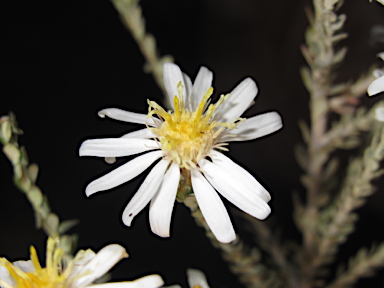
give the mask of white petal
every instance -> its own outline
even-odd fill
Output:
[[[369,86],[367,91],[369,96],[372,96],[376,94],[380,93],[384,91],[384,76],[373,81]]]
[[[162,237],[170,237],[170,225],[173,208],[175,201],[178,187],[180,179],[180,169],[177,163],[174,162],[170,167],[166,173],[160,187],[151,201],[149,215],[149,219],[152,232]]]
[[[76,254],[74,260],[73,260],[75,264],[73,268],[73,269],[76,267],[82,267],[84,266],[92,260],[97,254],[92,249],[89,249],[85,250],[79,250]]]
[[[203,66],[202,66],[199,71],[194,82],[192,90],[192,95],[191,99],[193,106],[192,105],[194,111],[197,108],[208,89],[212,87],[213,73],[207,68]]]
[[[219,196],[213,188],[204,177],[197,169],[191,169],[191,177],[193,190],[198,203],[200,209],[206,221],[212,232],[216,236],[217,240],[223,243],[227,243],[231,242],[236,239],[236,235],[233,228],[232,224],[227,211],[222,201]]]
[[[375,110],[375,119],[381,122],[384,122],[384,107],[377,107]]]
[[[258,89],[254,80],[250,78],[246,78],[239,84],[237,86],[230,94],[229,98],[218,108],[215,118],[220,122],[229,122],[241,116],[245,110],[249,107],[253,100],[257,96]]]
[[[180,81],[182,82],[184,86],[184,92],[183,90],[184,99],[186,94],[185,85],[183,79],[183,75],[180,69],[176,64],[170,63],[164,63],[163,66],[163,71],[164,85],[169,97],[172,108],[174,108],[174,97],[178,95],[177,90],[177,86]]]
[[[142,153],[142,152],[157,149],[159,149],[156,141],[145,139],[118,138],[117,138],[106,138],[102,139],[93,139],[84,141],[81,146],[79,150],[79,155],[82,156],[113,157],[127,156]]]
[[[231,160],[230,158],[219,152],[215,152],[210,155],[212,160],[215,164],[215,165],[220,167],[219,169],[223,170],[223,172],[230,174],[234,173],[236,174],[235,178],[239,180],[236,182],[242,182],[238,185],[241,185],[241,189],[236,189],[239,190],[244,189],[244,191],[250,190],[261,198],[266,202],[270,201],[271,197],[267,190],[246,170],[242,167]]]
[[[217,156],[212,156],[214,162],[213,163],[204,159],[198,162],[201,168],[205,173],[204,174],[207,179],[216,190],[231,202],[239,208],[250,215],[259,219],[265,219],[270,214],[271,210],[267,203],[270,199],[270,195],[245,169],[233,162],[227,157],[223,155],[218,156],[221,154],[216,152]]]
[[[7,285],[11,285],[9,286],[14,287],[15,285],[13,277],[10,274],[8,270],[8,269],[1,265],[0,266],[0,283],[1,287],[3,287]],[[5,283],[2,283],[3,282]]]
[[[189,287],[194,287],[209,288],[205,274],[201,271],[196,269],[188,268],[187,270],[187,274]]]
[[[143,129],[142,129],[128,133],[122,136],[121,138],[133,138],[144,139],[155,138],[156,136],[156,135],[152,133],[149,129],[145,128]]]
[[[376,55],[383,60],[384,60],[384,52],[381,52]]]
[[[87,263],[82,269],[78,270],[77,277],[78,277],[76,280],[76,275],[73,275],[75,280],[74,279],[73,286],[76,287],[82,287],[86,286],[91,283],[105,274],[118,262],[123,258],[128,257],[125,248],[117,244],[111,244],[101,249],[92,260]]]
[[[76,254],[74,259],[73,260],[74,264],[72,269],[70,272],[69,280],[70,279],[74,279],[72,278],[77,277],[79,271],[96,256],[96,253],[90,249],[86,249],[88,250],[79,250]]]
[[[133,281],[129,281],[112,283],[106,283],[87,286],[87,288],[154,288],[161,287],[164,283],[163,279],[158,275],[148,275]]]
[[[151,124],[154,122],[153,121],[152,117],[148,118],[147,119],[147,114],[143,114],[139,113],[131,112],[116,108],[108,108],[102,110],[98,112],[99,117],[104,118],[107,116],[110,118],[121,121],[133,123],[144,124]]]
[[[155,165],[141,185],[139,189],[132,198],[125,209],[122,216],[123,223],[128,226],[130,226],[133,219],[149,202],[151,200],[158,189],[163,179],[165,171],[168,166],[170,161],[162,160],[157,164]]]
[[[143,155],[139,156],[123,165],[113,170],[107,174],[91,182],[86,188],[86,195],[89,196],[97,192],[107,190],[113,188],[122,184],[134,178],[140,174],[151,165],[151,164],[162,156],[162,151],[153,151],[155,152],[150,152]]]
[[[283,127],[282,120],[281,116],[276,112],[269,112],[249,118],[234,129],[226,135],[223,136],[220,140],[220,142],[241,141],[245,141],[255,139],[272,133],[282,128]],[[228,135],[238,135],[235,137],[231,137]]]
[[[33,272],[35,271],[35,267],[31,259],[26,261],[20,260],[21,261],[17,261],[13,262],[13,265],[18,268],[24,272],[29,273],[29,272]]]

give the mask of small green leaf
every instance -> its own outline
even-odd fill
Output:
[[[4,145],[3,150],[4,153],[12,163],[14,165],[18,163],[19,163],[21,154],[19,148],[15,145],[11,143],[6,143],[8,144]]]
[[[339,161],[336,157],[330,159],[328,163],[325,167],[324,171],[324,175],[323,177],[325,181],[327,181],[332,177],[334,176],[339,166]]]
[[[50,213],[47,218],[46,222],[49,228],[52,232],[57,232],[59,223],[59,218],[56,214],[52,213]]]
[[[68,235],[64,235],[60,237],[60,245],[63,250],[65,254],[70,254],[72,250],[73,242],[72,237]]]
[[[300,68],[300,74],[303,82],[308,91],[311,92],[313,91],[313,84],[311,72],[308,67],[304,66]]]
[[[34,186],[33,186],[28,193],[27,196],[30,202],[36,207],[40,207],[42,204],[43,200],[43,196],[41,191],[38,187]]]
[[[39,170],[39,168],[37,164],[31,164],[30,166],[29,164],[28,171],[29,177],[32,183],[35,183],[36,182]]]
[[[11,124],[9,120],[8,116],[4,116],[0,118],[1,129],[0,136],[3,139],[4,143],[8,143],[10,141],[12,134],[11,128]]]
[[[343,61],[345,57],[347,52],[347,48],[346,47],[342,47],[338,52],[336,52],[332,60],[332,64],[337,64]],[[346,34],[340,34],[340,36],[338,37],[334,37],[333,41],[335,42],[345,38],[346,36]]]
[[[300,129],[302,133],[302,135],[304,142],[308,144],[310,141],[310,131],[308,127],[308,126],[304,120],[300,119],[299,118],[298,124]]]

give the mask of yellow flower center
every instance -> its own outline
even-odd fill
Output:
[[[219,100],[214,104],[208,104],[214,88],[209,88],[195,111],[188,110],[183,100],[183,86],[180,81],[177,86],[178,96],[174,96],[174,112],[166,111],[160,106],[156,102],[148,100],[149,108],[148,118],[156,114],[160,117],[161,123],[154,128],[148,128],[156,135],[162,150],[164,151],[165,156],[179,164],[180,168],[198,168],[197,164],[199,160],[209,155],[210,151],[214,148],[224,150],[228,150],[223,147],[227,143],[222,143],[218,144],[218,140],[222,136],[226,129],[232,129],[246,119],[238,118],[232,122],[226,123],[220,123],[214,120],[214,114],[217,109],[230,95],[221,95]]]
[[[49,238],[47,244],[46,268],[42,268],[36,253],[36,249],[32,246],[30,248],[30,255],[35,271],[31,272],[25,272],[15,266],[6,259],[4,258],[0,258],[0,264],[6,268],[14,280],[14,285],[11,286],[0,279],[0,286],[7,288],[65,288],[70,286],[66,283],[72,267],[68,267],[63,274],[62,271],[61,261],[62,263],[63,250],[57,247],[57,242],[51,238]]]

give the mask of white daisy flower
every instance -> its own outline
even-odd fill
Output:
[[[46,263],[46,267],[42,269],[35,249],[32,245],[30,249],[31,260],[25,261],[17,261],[13,263],[4,258],[0,258],[0,286],[3,288],[83,288],[87,287],[98,288],[155,288],[163,285],[163,279],[158,275],[151,275],[143,277],[133,281],[98,284],[93,285],[92,283],[105,274],[118,262],[123,258],[128,257],[126,251],[122,246],[115,244],[109,245],[103,248],[96,254],[91,249],[79,251],[71,262],[66,265],[62,262],[63,250],[58,247],[58,242],[51,238],[47,240]]]
[[[378,69],[375,69],[373,73],[374,77],[377,78],[377,79],[372,82],[369,86],[367,90],[369,96],[371,96],[375,95],[384,91],[384,73],[382,70]],[[382,52],[377,55],[377,56],[384,60],[384,52]]]
[[[100,191],[110,189],[130,180],[140,174],[157,160],[161,159],[152,169],[125,209],[122,217],[125,225],[130,226],[134,217],[150,202],[150,225],[153,232],[162,237],[169,237],[171,216],[178,188],[181,172],[189,178],[199,206],[212,232],[220,242],[227,243],[233,241],[236,236],[228,213],[216,191],[247,213],[259,219],[265,219],[271,211],[267,203],[271,196],[251,174],[218,151],[227,149],[223,147],[228,141],[246,141],[267,135],[276,131],[282,127],[282,120],[277,112],[270,112],[246,119],[240,117],[251,104],[258,91],[255,83],[250,77],[243,80],[230,94],[222,95],[215,104],[210,104],[210,98],[213,92],[211,87],[213,75],[207,68],[201,67],[193,84],[188,76],[182,72],[176,64],[166,63],[163,67],[165,87],[171,100],[173,111],[166,111],[156,103],[148,100],[149,108],[148,115],[129,112],[114,108],[101,110],[98,116],[134,123],[145,124],[147,128],[129,133],[120,138],[95,139],[84,141],[80,147],[79,156],[117,157],[133,155],[149,151],[90,183],[86,188],[86,195],[88,196]]]

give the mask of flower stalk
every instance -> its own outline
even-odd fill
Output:
[[[372,195],[375,191],[374,187],[371,183],[371,181],[383,175],[384,170],[380,169],[380,163],[384,158],[384,129],[382,125],[376,123],[371,144],[365,150],[363,156],[355,159],[349,164],[347,175],[340,193],[334,200],[332,204],[321,212],[320,217],[320,223],[322,223],[319,228],[321,232],[318,241],[318,246],[316,254],[312,261],[313,267],[319,267],[322,265],[331,263],[334,259],[338,245],[344,242],[348,235],[354,231],[354,225],[358,217],[354,210],[365,204],[368,196]],[[384,264],[384,257],[380,257],[381,260]]]
[[[68,235],[64,233],[78,223],[77,219],[60,222],[59,216],[51,211],[47,197],[36,184],[39,170],[37,164],[29,164],[29,160],[26,151],[25,147],[19,146],[18,137],[24,133],[18,126],[15,115],[11,112],[8,116],[4,116],[0,118],[0,141],[3,146],[3,152],[11,163],[13,167],[13,179],[17,188],[25,194],[33,209],[35,214],[36,228],[43,229],[48,236],[54,238],[60,238],[60,246],[64,254],[63,259],[68,261],[72,258],[72,254],[77,242],[77,235]]]
[[[173,57],[168,55],[161,57],[158,56],[159,54],[157,50],[156,40],[152,34],[147,33],[145,24],[145,20],[142,14],[142,10],[139,4],[139,0],[112,0],[113,5],[122,17],[122,21],[130,32],[134,39],[137,43],[141,52],[147,62],[144,67],[144,71],[148,73],[152,73],[156,83],[163,93],[165,101],[164,105],[168,108],[171,107],[163,81],[163,72],[162,67],[165,62],[174,62]]]
[[[334,65],[339,62],[344,58],[345,48],[336,53],[333,47],[335,41],[343,38],[346,34],[341,34],[335,39],[335,32],[342,27],[345,17],[344,15],[337,16],[333,11],[335,9],[334,5],[339,1],[317,1],[313,1],[314,7],[314,14],[307,12],[310,24],[306,36],[307,46],[302,46],[302,51],[310,67],[310,86],[308,85],[310,96],[310,107],[311,127],[308,142],[308,153],[307,180],[305,183],[307,190],[307,201],[305,212],[307,221],[302,224],[306,227],[302,229],[304,245],[308,258],[313,253],[316,234],[315,228],[318,218],[318,211],[317,198],[321,191],[322,180],[322,176],[324,165],[328,158],[329,152],[324,149],[319,149],[327,131],[327,118],[330,111],[328,100],[331,84],[331,75]]]
[[[307,152],[297,151],[299,155],[298,160],[302,167],[306,171],[306,175],[302,176],[302,183],[307,188],[306,202],[305,206],[296,205],[296,222],[303,235],[303,244],[304,248],[299,260],[301,264],[302,278],[301,287],[309,288],[316,283],[316,278],[320,273],[322,266],[331,262],[332,257],[337,251],[338,245],[330,246],[334,241],[326,236],[330,229],[328,225],[324,226],[324,216],[331,208],[323,208],[331,201],[330,182],[337,169],[337,159],[330,159],[330,154],[337,148],[350,149],[356,147],[361,143],[356,135],[362,131],[372,130],[374,120],[372,108],[368,113],[362,108],[356,109],[360,97],[366,94],[366,90],[372,79],[371,75],[364,75],[353,84],[333,84],[333,68],[344,59],[347,50],[343,48],[336,51],[334,44],[345,38],[347,34],[338,32],[342,28],[346,18],[343,14],[337,16],[336,12],[341,5],[343,1],[335,0],[324,1],[320,0],[313,0],[314,13],[307,12],[310,24],[306,36],[306,46],[301,47],[303,54],[309,65],[309,69],[303,67],[302,74],[304,83],[310,93],[310,109],[311,125],[309,129],[304,123],[300,124],[307,147]],[[329,116],[333,112],[340,115],[340,120],[329,127]],[[353,206],[345,212],[344,216],[353,217],[352,211],[357,206]],[[334,221],[343,221],[341,215],[334,215]],[[341,237],[337,243],[343,243],[346,237]],[[352,201],[353,197],[349,196],[343,200]],[[358,178],[369,182],[371,178]]]

